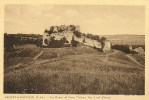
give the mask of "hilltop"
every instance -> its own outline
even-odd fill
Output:
[[[137,63],[132,60],[127,56],[129,54],[116,50],[112,50],[106,53],[103,53],[92,48],[88,46],[75,47],[53,48],[38,48],[33,45],[25,45],[21,47],[17,47],[22,51],[18,51],[7,54],[10,57],[4,68],[5,73],[4,80],[4,93],[29,93],[36,94],[34,93],[41,94],[123,94],[136,95],[140,95],[144,94],[144,58],[140,58],[140,56],[136,54],[130,55],[132,58],[136,59]],[[42,54],[39,56],[37,55]]]

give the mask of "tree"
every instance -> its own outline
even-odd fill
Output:
[[[71,46],[73,47],[77,47],[78,43],[78,42],[74,40],[74,36],[73,35],[71,42]]]
[[[85,43],[85,37],[83,40],[83,43]]]
[[[101,42],[106,41],[108,39],[105,37],[101,37]]]
[[[48,33],[48,31],[49,30],[45,29],[44,33]]]
[[[83,33],[76,31],[74,31],[74,35],[77,37],[81,37],[81,34]]]

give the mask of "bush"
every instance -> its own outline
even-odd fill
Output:
[[[112,48],[113,49],[119,50],[126,53],[130,53],[129,46],[127,45],[113,45]]]
[[[72,47],[77,47],[78,43],[78,41],[75,41],[73,36],[71,42]]]
[[[105,37],[101,37],[101,40],[99,41],[106,41],[108,39]]]
[[[74,35],[77,37],[81,37],[81,34],[83,33],[76,31],[74,31]]]
[[[65,42],[66,42],[66,38],[65,37],[60,40],[54,40],[54,37],[52,37],[50,41],[48,46],[52,48],[58,48],[63,47]]]
[[[126,53],[131,53],[130,49],[129,51],[129,46],[131,45],[113,45],[112,48],[113,49],[119,50]],[[145,46],[143,45],[132,45],[132,47],[133,49],[138,47],[142,47],[145,51]]]

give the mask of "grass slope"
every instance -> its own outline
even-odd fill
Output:
[[[51,48],[25,49],[17,54],[19,55],[13,57],[15,60],[15,57],[22,59],[23,58],[28,57],[30,58],[29,62],[21,61],[19,62],[24,63],[18,69],[7,71],[7,68],[12,68],[15,66],[5,66],[4,85],[4,93],[29,93],[36,94],[34,93],[41,94],[120,94],[139,95],[143,95],[145,86],[144,81],[144,67],[140,66],[132,61],[127,57],[125,53],[121,52],[122,51],[113,50],[105,54],[97,51],[89,47],[85,47],[71,48]],[[36,60],[32,60],[41,50],[45,52]],[[27,55],[26,50],[31,50]]]

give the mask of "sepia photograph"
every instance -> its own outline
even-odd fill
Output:
[[[3,35],[4,39],[4,61],[3,72],[4,76],[3,81],[3,93],[6,94],[80,94],[93,95],[97,94],[104,95],[145,95],[145,6],[137,5],[85,5],[70,4],[66,5],[62,4],[40,4],[36,5],[30,4],[6,4],[4,7],[4,31]]]

